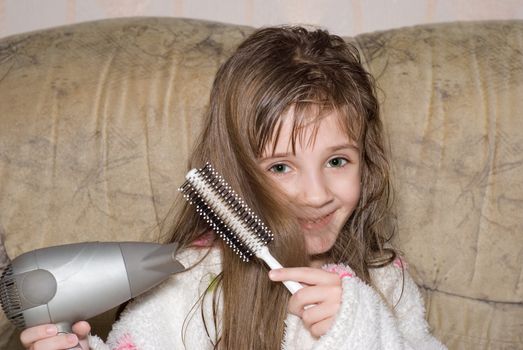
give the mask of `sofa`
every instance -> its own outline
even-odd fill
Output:
[[[201,125],[214,73],[242,39],[255,29],[251,27],[189,19],[140,17],[95,21],[26,33],[0,39],[0,234],[5,253],[0,258],[3,267],[10,258],[41,247],[84,241],[165,241],[168,214],[187,169],[187,158]],[[523,349],[523,20],[431,24],[363,34],[344,38],[359,47],[363,62],[376,79],[393,170],[395,213],[398,225],[396,241],[425,300],[427,318],[433,334],[451,349]],[[0,349],[20,349],[18,333],[2,314],[0,318]],[[115,314],[113,310],[92,319],[93,332],[105,336]]]

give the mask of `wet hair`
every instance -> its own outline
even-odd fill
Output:
[[[394,227],[391,223],[391,193],[388,162],[384,144],[379,108],[373,79],[363,67],[356,47],[337,36],[320,29],[309,30],[303,27],[272,27],[258,30],[244,40],[233,54],[218,70],[212,88],[204,126],[189,162],[189,167],[200,167],[206,162],[210,162],[275,233],[275,238],[269,249],[286,266],[306,266],[309,261],[302,236],[297,228],[296,219],[288,208],[286,198],[276,190],[257,162],[267,148],[274,147],[278,139],[282,124],[282,116],[293,108],[292,144],[293,148],[306,124],[319,122],[327,113],[336,112],[340,123],[350,140],[357,144],[360,153],[361,195],[357,206],[339,234],[334,246],[327,254],[328,262],[348,264],[362,280],[372,285],[369,269],[386,265],[395,259],[395,251],[387,245],[394,233]],[[223,271],[218,279],[221,295],[223,306],[220,321],[220,334],[214,345],[220,349],[279,349],[283,337],[287,303],[289,295],[282,285],[269,281],[265,266],[260,263],[245,263],[219,242],[222,251]],[[209,230],[190,207],[183,205],[179,211],[172,232],[172,240],[187,246]]]

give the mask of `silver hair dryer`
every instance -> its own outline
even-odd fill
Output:
[[[25,253],[14,259],[4,272],[0,280],[0,300],[2,308],[8,319],[20,329],[48,323],[56,324],[60,332],[69,333],[74,322],[85,320],[102,313],[142,293],[166,279],[170,275],[185,270],[184,266],[175,259],[177,243],[163,245],[159,244],[138,242],[90,242],[64,245],[39,249]]]

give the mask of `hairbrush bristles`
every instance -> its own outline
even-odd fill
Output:
[[[249,261],[252,256],[257,254],[273,237],[272,233],[259,218],[244,202],[213,168],[208,162],[201,170],[193,169],[186,176],[186,181],[180,189],[186,199],[192,204],[196,206],[198,214],[204,218],[210,226],[243,261]]]
[[[272,256],[267,247],[267,243],[272,240],[273,236],[271,232],[258,217],[244,202],[214,169],[208,162],[202,169],[192,169],[186,176],[186,182],[181,186],[180,190],[189,202],[196,206],[198,214],[208,222],[210,226],[243,261],[249,261],[253,255],[263,260],[271,269],[282,268],[281,264]],[[282,281],[292,294],[303,287],[300,283],[292,281]]]

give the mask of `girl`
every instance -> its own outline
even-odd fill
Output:
[[[429,334],[420,293],[389,242],[395,232],[390,217],[389,167],[384,150],[378,104],[372,79],[362,66],[356,49],[338,37],[321,30],[310,31],[300,27],[262,28],[248,37],[218,71],[213,85],[204,129],[190,160],[190,169],[210,162],[276,235],[269,249],[286,268],[270,271],[260,262],[244,263],[211,232],[192,207],[181,200],[172,231],[172,241],[179,242],[183,250],[177,258],[190,268],[130,304],[115,324],[106,344],[94,336],[87,336],[90,328],[86,321],[74,325],[75,334],[57,336],[54,324],[25,329],[20,339],[27,349],[66,349],[80,342],[82,349],[376,349],[441,349],[445,347]],[[292,296],[279,281],[299,281],[304,287]]]

